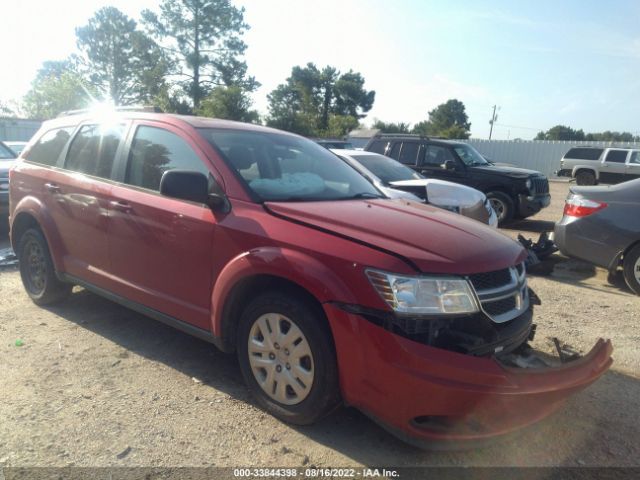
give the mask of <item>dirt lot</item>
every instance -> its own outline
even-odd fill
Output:
[[[256,408],[244,386],[234,357],[221,354],[212,346],[79,289],[65,305],[47,310],[34,306],[23,291],[17,270],[0,270],[0,362],[2,393],[0,403],[0,466],[202,466],[329,466],[498,465],[519,466],[586,465],[609,466],[640,465],[640,349],[640,298],[631,295],[623,285],[607,285],[606,272],[584,263],[555,256],[549,264],[549,276],[530,276],[530,284],[543,302],[536,312],[538,326],[537,345],[550,349],[549,337],[556,336],[585,352],[601,336],[613,339],[615,360],[612,370],[591,387],[572,398],[563,410],[509,440],[467,452],[439,453],[421,451],[399,442],[354,409],[341,409],[315,426],[300,428],[284,424]],[[553,205],[537,216],[513,226],[506,234],[549,229],[560,216],[568,184],[552,183]],[[8,244],[5,234],[1,234],[0,249]],[[17,338],[25,344],[17,347]]]

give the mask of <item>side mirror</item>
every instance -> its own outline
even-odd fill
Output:
[[[455,171],[456,169],[456,162],[452,160],[447,160],[440,166],[444,169],[448,171]]]
[[[165,172],[162,176],[160,184],[160,193],[166,196],[198,203],[207,204],[209,198],[208,179],[203,173],[184,170],[170,170]]]

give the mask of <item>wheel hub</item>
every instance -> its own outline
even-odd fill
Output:
[[[266,394],[274,400],[286,405],[294,405],[303,401],[308,395],[312,388],[314,376],[314,365],[313,358],[309,344],[303,333],[288,317],[275,313],[269,313],[259,317],[252,326],[248,340],[248,348],[249,362],[255,379]]]

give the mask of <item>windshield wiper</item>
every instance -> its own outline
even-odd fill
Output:
[[[387,198],[382,195],[368,192],[360,192],[362,193],[358,193],[351,196],[338,198],[337,200],[341,200],[362,199],[368,199]]]

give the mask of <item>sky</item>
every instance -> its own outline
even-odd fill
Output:
[[[343,72],[352,69],[364,75],[366,89],[377,91],[374,106],[363,122],[370,125],[375,118],[387,121],[416,123],[427,118],[428,112],[452,97],[465,103],[473,137],[488,138],[493,105],[499,107],[493,139],[532,138],[537,132],[561,123],[586,132],[609,130],[640,133],[640,2],[636,0],[545,0],[441,1],[419,0],[232,0],[235,5],[245,7],[245,20],[251,27],[244,37],[248,47],[245,57],[250,73],[263,85],[254,94],[255,107],[263,114],[267,114],[267,94],[288,77],[293,66],[314,62],[317,66],[333,65]],[[157,9],[157,0],[1,0],[0,55],[4,67],[0,80],[0,101],[18,100],[26,93],[42,61],[63,59],[75,51],[75,28],[84,25],[97,9],[111,4],[137,20],[143,8]]]

